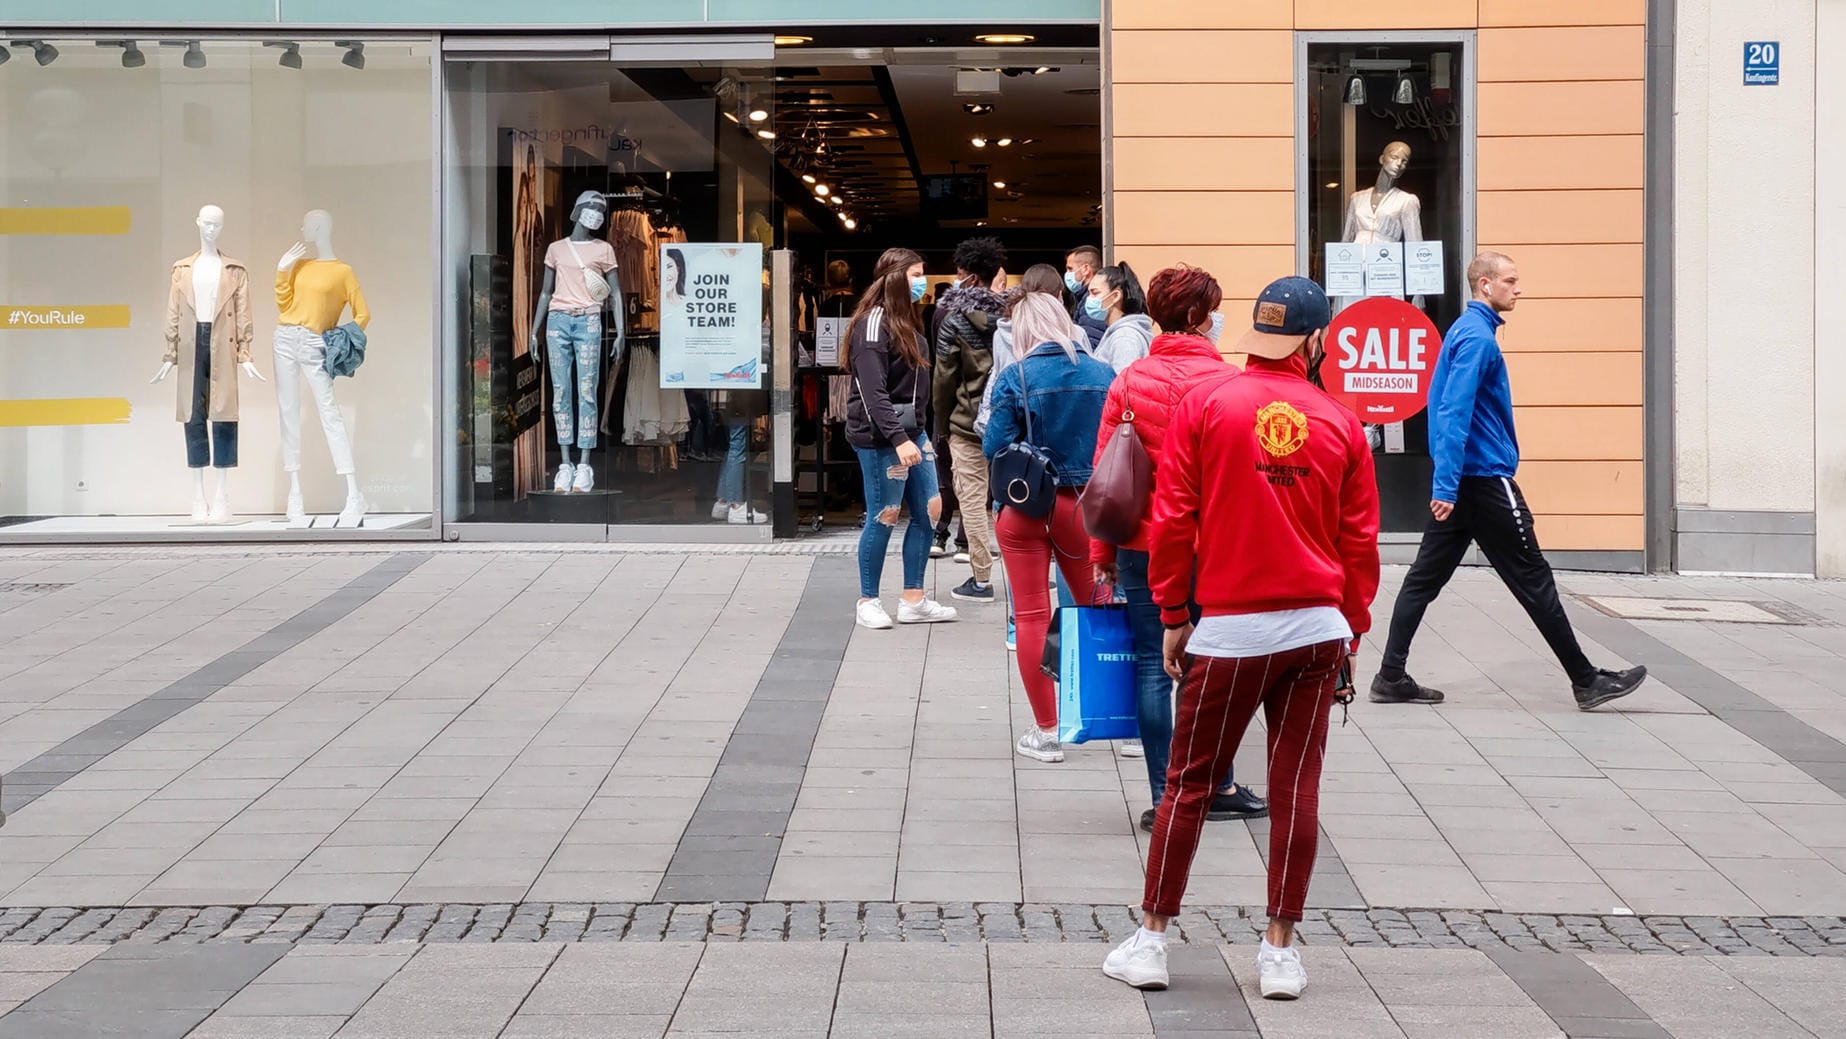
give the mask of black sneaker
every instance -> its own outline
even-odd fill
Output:
[[[1402,678],[1392,681],[1381,675],[1375,675],[1370,687],[1369,700],[1375,703],[1407,703],[1436,704],[1444,701],[1444,694],[1440,691],[1422,686],[1406,673]]]
[[[1150,808],[1145,810],[1140,819],[1140,828],[1144,831],[1150,833],[1154,831],[1157,812],[1157,808]]]
[[[937,559],[945,557],[947,553],[947,546],[949,535],[946,531],[934,535],[929,558]]]
[[[1589,710],[1633,692],[1646,680],[1647,672],[1645,666],[1638,666],[1621,672],[1599,669],[1589,683],[1573,685],[1573,691],[1579,710]]]
[[[951,591],[952,597],[956,599],[981,603],[992,603],[995,599],[995,593],[992,584],[979,584],[975,578],[971,577]]]
[[[1205,817],[1210,821],[1230,821],[1260,819],[1266,817],[1269,811],[1267,803],[1247,788],[1239,786],[1232,792],[1215,794]]]

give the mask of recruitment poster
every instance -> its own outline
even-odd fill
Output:
[[[660,384],[662,389],[757,389],[763,384],[763,249],[759,242],[736,244],[680,243],[660,247]]]

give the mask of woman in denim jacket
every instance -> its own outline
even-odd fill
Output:
[[[1050,763],[1064,759],[1056,733],[1057,711],[1055,684],[1038,669],[1052,612],[1046,576],[1054,560],[1077,602],[1091,602],[1094,587],[1089,558],[1089,541],[1076,499],[1090,477],[1101,414],[1115,371],[1083,350],[1086,337],[1052,296],[1032,292],[1019,299],[1011,317],[1015,347],[1025,354],[997,376],[989,421],[983,435],[983,452],[990,460],[1009,444],[1027,441],[1026,416],[1031,415],[1030,443],[1047,454],[1054,468],[1058,494],[1052,515],[1036,520],[1003,506],[995,529],[1015,606],[1018,668],[1035,716],[1035,725],[1021,734],[1015,749],[1020,755]]]

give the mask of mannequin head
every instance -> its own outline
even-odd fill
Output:
[[[333,217],[325,210],[312,210],[304,216],[301,232],[303,241],[315,246],[321,259],[331,258],[331,235],[333,227]]]
[[[599,191],[589,190],[580,194],[576,201],[571,216],[572,223],[587,231],[595,231],[603,227],[607,214],[607,202]]]
[[[1394,141],[1387,145],[1379,158],[1381,172],[1394,181],[1401,178],[1408,167],[1412,152],[1409,145],[1400,141]]]
[[[219,206],[207,204],[199,211],[196,222],[202,246],[210,247],[215,246],[222,232],[224,221],[224,212]]]

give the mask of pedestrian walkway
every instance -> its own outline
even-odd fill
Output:
[[[94,977],[175,992],[171,1020],[209,1035],[389,1035],[410,1008],[456,997],[449,972],[486,971],[499,978],[444,1035],[763,1033],[686,1013],[787,973],[792,1034],[1001,1035],[1024,1029],[1158,1035],[1200,1033],[1189,1002],[1244,978],[1264,888],[1265,824],[1210,824],[1188,894],[1186,969],[1225,981],[1184,985],[1177,953],[1174,992],[1144,1000],[1093,969],[1140,899],[1146,770],[1108,745],[1070,747],[1058,766],[1016,757],[1010,742],[1030,716],[1002,638],[1005,607],[960,603],[960,623],[876,632],[851,627],[855,568],[828,545],[809,552],[407,547],[340,553],[284,549],[10,549],[0,557],[0,990],[0,1035],[99,1034],[77,1000]],[[1252,1006],[1220,1033],[1309,1034],[1339,1011],[1364,1035],[1472,1034],[1464,1020],[1490,1003],[1440,1002],[1472,970],[1524,992],[1534,1034],[1563,1034],[1544,971],[1590,971],[1660,1031],[1612,1034],[1733,1035],[1731,1009],[1774,1005],[1765,1035],[1827,1035],[1846,937],[1845,586],[1828,583],[1569,575],[1561,578],[1587,651],[1600,666],[1647,662],[1657,679],[1612,709],[1578,713],[1558,667],[1491,572],[1466,571],[1431,611],[1411,657],[1412,673],[1450,695],[1440,707],[1357,705],[1331,738],[1309,923],[1311,997],[1298,1007]],[[532,1001],[582,973],[637,988],[634,1006],[654,1007],[659,971],[684,1001],[606,1022]],[[267,986],[328,1011],[245,1014],[231,996]],[[968,1021],[937,1032],[879,1008],[914,988],[916,1005]],[[630,975],[605,967],[632,945],[662,942]],[[1262,789],[1261,741],[1239,758],[1239,777]],[[162,972],[223,979],[192,998]],[[301,1032],[231,1018],[319,1017]],[[941,597],[965,575],[946,562],[930,568]],[[966,992],[927,993],[967,969]],[[190,948],[208,967],[160,965]],[[322,1004],[294,985],[339,989]],[[1387,571],[1380,618],[1401,571]]]

